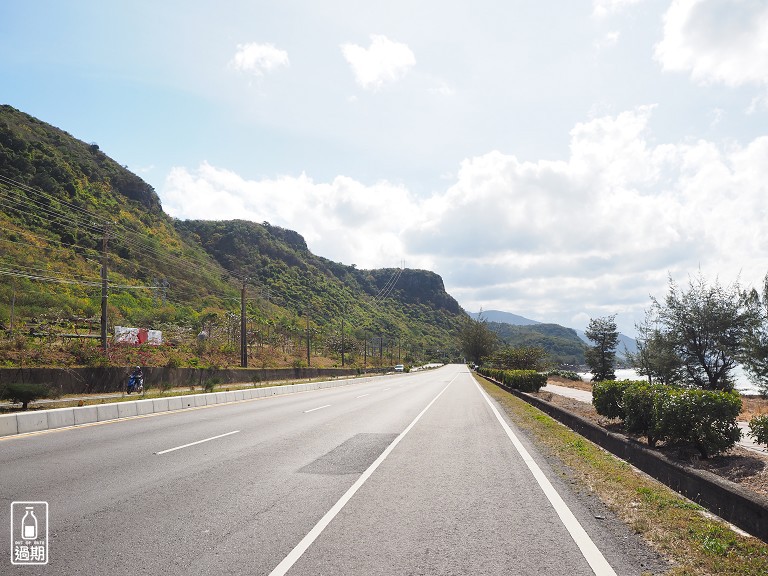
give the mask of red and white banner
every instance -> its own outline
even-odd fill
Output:
[[[139,345],[141,344],[162,345],[162,332],[158,330],[150,330],[142,328],[115,326],[115,343]]]

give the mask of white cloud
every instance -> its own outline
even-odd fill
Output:
[[[596,49],[600,50],[610,48],[616,46],[619,40],[620,36],[620,31],[612,31],[607,33],[599,40],[595,41],[594,45]]]
[[[392,41],[382,35],[371,35],[371,44],[367,49],[357,45],[348,43],[341,46],[342,53],[352,69],[357,82],[362,88],[376,90],[385,84],[400,80],[416,63],[415,55],[406,44]]]
[[[286,51],[276,48],[273,44],[269,44],[247,43],[249,44],[238,44],[236,53],[230,64],[237,70],[243,72],[252,74],[259,77],[282,66],[289,66],[289,59]]]
[[[644,0],[593,0],[593,14],[595,17],[602,18],[623,8],[623,7],[638,3]]]
[[[175,217],[215,219],[243,218],[269,222],[301,232],[313,252],[331,259],[368,268],[390,266],[405,259],[410,267],[428,268],[443,275],[449,292],[469,310],[501,308],[543,320],[569,324],[572,319],[619,313],[620,328],[630,333],[650,302],[649,295],[664,296],[668,273],[683,282],[700,267],[706,275],[730,282],[740,275],[743,282],[756,287],[768,269],[768,205],[768,135],[746,144],[722,146],[705,140],[657,144],[648,126],[655,107],[647,106],[577,124],[572,130],[568,159],[527,161],[496,151],[463,161],[452,183],[444,190],[422,199],[403,187],[384,182],[367,185],[342,175],[325,184],[301,174],[254,182],[205,163],[193,171],[178,167],[169,174],[161,196],[166,210]]]
[[[317,183],[303,174],[297,177],[287,176],[258,181],[246,180],[233,172],[203,163],[195,171],[177,167],[172,170],[166,179],[162,195],[164,208],[172,216],[183,219],[225,219],[242,218],[260,222],[265,221],[295,230],[303,235],[313,253],[363,267],[378,267],[394,265],[403,259],[406,250],[401,239],[404,231],[419,218],[419,203],[405,188],[384,182],[366,186],[348,177],[339,176],[329,183]]]
[[[700,83],[718,83],[733,87],[751,84],[768,85],[768,3],[755,0],[674,0],[664,17],[664,37],[655,49],[655,57],[666,71],[689,72],[694,81]]]
[[[764,94],[759,96],[754,97],[745,112],[749,115],[753,114],[759,110],[768,110],[768,94]]]
[[[455,89],[445,82],[441,80],[436,87],[430,88],[430,92],[443,96],[448,97],[454,96],[456,93]]]
[[[768,164],[758,159],[768,157],[768,137],[758,138],[747,146],[724,148],[706,141],[654,145],[647,128],[653,107],[644,107],[576,125],[571,132],[571,154],[567,161],[525,161],[495,151],[463,162],[455,184],[424,206],[425,220],[405,237],[410,251],[432,259],[454,295],[470,310],[499,308],[567,324],[571,318],[619,313],[627,332],[649,304],[649,294],[664,296],[668,272],[682,281],[699,267],[707,274],[729,281],[737,278],[756,286],[768,269],[768,233],[762,224],[768,215],[764,200],[768,193]]]

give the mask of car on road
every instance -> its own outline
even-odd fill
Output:
[[[394,370],[396,372],[404,372],[404,365],[402,364],[397,364],[399,365],[395,365]]]

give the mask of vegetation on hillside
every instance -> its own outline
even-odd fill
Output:
[[[300,234],[274,226],[243,221],[178,221],[166,215],[153,188],[105,155],[95,143],[87,144],[60,130],[8,106],[0,106],[0,292],[0,327],[12,336],[0,345],[0,365],[119,363],[127,359],[116,350],[101,356],[92,337],[99,332],[101,301],[101,273],[105,258],[108,275],[108,318],[110,335],[116,324],[162,330],[173,351],[145,348],[143,363],[195,364],[207,355],[211,364],[238,364],[241,292],[245,286],[248,348],[261,365],[300,365],[306,362],[306,343],[308,334],[312,357],[321,356],[330,364],[340,364],[343,343],[345,364],[370,364],[458,359],[456,332],[466,314],[446,292],[439,276],[427,271],[391,269],[362,271],[312,255]]]
[[[548,362],[553,365],[560,366],[564,365],[577,366],[585,364],[585,347],[584,343],[573,329],[554,324],[515,325],[496,322],[488,322],[488,328],[497,334],[500,340],[507,346],[511,348],[540,348],[546,352]]]

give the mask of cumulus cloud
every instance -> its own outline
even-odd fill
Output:
[[[358,84],[364,89],[377,90],[385,84],[395,82],[401,79],[416,63],[415,55],[406,44],[395,42],[382,35],[371,35],[371,44],[367,49],[355,44],[348,43],[341,46],[342,53],[352,69]]]
[[[406,250],[402,242],[402,234],[419,216],[419,203],[405,188],[384,182],[366,185],[344,176],[339,176],[329,183],[317,183],[304,174],[257,181],[247,180],[231,171],[203,163],[194,170],[178,167],[173,169],[166,179],[162,195],[165,210],[175,217],[183,219],[247,219],[259,222],[265,221],[295,230],[303,235],[314,253],[340,261],[364,267],[394,266],[403,259]]]
[[[649,295],[664,296],[668,274],[683,282],[698,269],[727,283],[740,276],[744,283],[757,286],[768,269],[768,209],[764,200],[768,195],[768,137],[760,137],[745,145],[722,145],[703,140],[657,144],[649,128],[653,105],[576,124],[570,132],[570,153],[566,159],[526,161],[497,150],[462,162],[451,185],[429,197],[418,197],[405,188],[385,182],[365,184],[341,175],[329,183],[315,182],[304,174],[254,182],[205,163],[193,170],[178,167],[169,174],[161,195],[167,212],[179,218],[247,218],[291,228],[303,234],[313,252],[332,259],[365,267],[391,266],[405,258],[409,266],[434,270],[444,277],[448,290],[468,310],[501,308],[543,320],[569,324],[574,319],[619,313],[620,327],[629,332],[649,303]]]
[[[260,77],[269,72],[283,66],[289,66],[289,60],[287,52],[277,48],[272,44],[246,43],[248,44],[238,44],[236,53],[230,64],[234,69]]]
[[[430,205],[430,219],[408,233],[406,242],[411,250],[431,254],[441,269],[449,271],[446,280],[462,303],[472,309],[501,307],[514,311],[536,310],[540,318],[574,318],[586,308],[590,315],[624,312],[640,320],[650,294],[663,295],[668,272],[681,280],[699,267],[707,274],[758,285],[767,268],[768,233],[762,224],[768,214],[764,200],[768,191],[768,165],[758,158],[768,152],[768,137],[758,138],[745,147],[722,148],[708,141],[653,145],[646,130],[652,107],[644,107],[612,117],[604,117],[575,126],[571,133],[571,155],[567,162],[524,162],[515,157],[495,152],[463,162],[456,183]]]
[[[688,72],[694,81],[700,83],[718,83],[733,87],[750,84],[768,85],[768,3],[754,0],[674,0],[664,17],[664,33],[662,41],[655,47],[655,57],[666,71]]]

